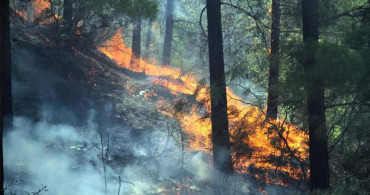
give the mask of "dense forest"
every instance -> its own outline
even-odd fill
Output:
[[[370,194],[370,0],[103,0],[2,0],[0,4],[0,128],[2,136],[1,145],[1,194],[72,194],[90,195],[95,194],[226,194]]]

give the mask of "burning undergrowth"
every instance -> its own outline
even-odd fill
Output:
[[[13,28],[17,31],[13,35],[13,39],[18,41],[13,45],[14,83],[14,109],[16,116],[14,129],[10,130],[4,138],[5,163],[7,187],[6,194],[27,194],[46,188],[50,194],[113,194],[119,192],[123,194],[160,194],[185,192],[195,194],[213,194],[212,190],[220,186],[227,190],[225,186],[214,181],[215,175],[208,165],[211,156],[203,152],[185,151],[185,135],[181,133],[180,123],[174,119],[158,112],[158,101],[166,102],[170,99],[174,99],[175,95],[163,87],[151,84],[150,79],[138,80],[131,79],[105,57],[92,49],[77,49],[69,50],[65,47],[55,48],[55,42],[43,33],[52,34],[47,27],[38,27],[14,17]],[[252,187],[241,178],[237,186],[246,186],[233,191],[239,193],[251,191]]]
[[[46,26],[34,26],[26,21],[13,19],[13,41],[16,40],[13,56],[15,67],[15,114],[22,117],[16,118],[16,127],[5,138],[5,161],[8,180],[16,174],[20,185],[12,186],[7,192],[16,192],[21,194],[25,191],[34,191],[43,183],[52,194],[111,194],[119,192],[126,194],[169,194],[182,192],[192,194],[214,194],[214,190],[230,194],[243,194],[257,192],[256,180],[264,184],[275,184],[288,185],[304,181],[307,156],[306,135],[296,127],[280,121],[276,122],[265,120],[263,111],[257,107],[244,104],[241,99],[228,88],[228,97],[230,129],[232,135],[234,167],[238,174],[225,178],[212,170],[211,143],[210,139],[209,98],[207,84],[200,84],[193,74],[185,74],[179,69],[167,66],[158,66],[139,59],[131,62],[131,49],[125,46],[120,30],[102,47],[97,48],[59,47],[53,36],[56,32]],[[28,150],[20,150],[16,148],[25,148]]]
[[[273,121],[266,119],[264,111],[257,106],[249,105],[236,95],[228,87],[227,91],[228,97],[228,109],[230,125],[230,130],[232,137],[234,154],[233,155],[235,170],[240,173],[251,173],[260,181],[285,185],[291,184],[293,180],[299,185],[307,179],[307,167],[305,163],[308,157],[307,151],[308,147],[306,142],[307,136],[303,131],[293,125],[287,124],[283,120],[279,121]],[[191,74],[184,74],[180,69],[167,66],[157,66],[140,59],[136,59],[133,64],[131,60],[131,49],[125,46],[120,30],[103,46],[98,49],[113,60],[121,67],[137,72],[141,72],[151,77],[151,82],[155,85],[167,88],[174,96],[178,100],[172,101],[165,99],[158,101],[159,106],[158,110],[162,113],[171,117],[176,118],[181,122],[182,127],[189,138],[187,149],[207,152],[211,151],[212,144],[210,139],[211,123],[209,118],[210,102],[208,87],[204,83],[200,85],[195,76]],[[194,96],[196,104],[192,101],[182,99],[184,94]],[[185,112],[180,110],[190,103]],[[174,104],[174,102],[178,102],[175,107],[169,106]]]

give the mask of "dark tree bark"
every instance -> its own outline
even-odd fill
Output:
[[[163,49],[162,58],[162,64],[164,65],[168,65],[170,64],[171,56],[172,41],[173,35],[173,18],[174,4],[174,0],[167,0],[166,17],[166,22],[165,37]]]
[[[141,23],[142,21],[140,17],[137,21],[134,22],[133,29],[132,47],[131,64],[132,64],[135,58],[137,59],[141,57]]]
[[[227,102],[226,95],[226,89],[224,65],[223,50],[223,43],[221,19],[221,4],[220,0],[207,0],[207,10],[208,32],[209,59],[210,77],[211,105],[212,134],[213,150],[213,162],[215,169],[216,169],[225,173],[233,173],[233,167],[230,146],[230,134],[228,128]]]
[[[318,27],[318,0],[302,0],[302,13],[303,35],[305,51],[305,55],[304,66],[306,86],[307,96],[308,116],[309,132],[310,178],[310,190],[321,189],[329,189],[329,167],[328,160],[327,137],[327,132],[324,99],[324,84],[322,79],[316,74],[315,70],[316,66],[315,55],[318,45],[319,34]]]
[[[151,38],[152,40],[152,23],[154,23],[150,20],[148,20],[147,30],[147,34],[145,46],[145,53],[144,58],[148,59],[150,56],[150,45],[152,41]]]
[[[0,105],[0,131],[1,137],[3,137],[4,130],[7,130],[12,127],[13,123],[12,97],[11,80],[11,50],[10,35],[9,4],[9,0],[2,0],[0,3],[0,64],[0,76],[1,80],[0,87],[1,100]],[[1,138],[0,142],[1,151],[0,158],[1,162],[0,177],[2,185],[1,188],[1,195],[3,192],[4,172],[3,169],[3,151],[2,138]]]
[[[69,34],[72,32],[72,25],[73,27],[72,20],[72,4],[72,0],[64,0],[63,5],[63,18],[64,28],[66,33]]]
[[[272,11],[271,40],[271,47],[269,63],[269,77],[268,90],[267,113],[267,118],[277,119],[278,107],[278,94],[277,90],[279,71],[279,66],[280,58],[279,54],[280,34],[280,0],[272,0]]]

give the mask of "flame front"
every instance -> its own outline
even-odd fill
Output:
[[[29,17],[26,11],[24,11],[16,10],[16,13],[24,19],[26,20],[33,21],[36,19],[41,17],[44,11],[51,8],[51,4],[50,1],[46,0],[35,0],[32,5],[33,13],[33,17]],[[53,22],[55,18],[56,19],[60,19],[60,16],[57,14],[52,15],[54,16],[49,16],[49,18],[44,18],[43,21],[40,22],[40,24],[49,24]]]
[[[49,1],[45,0],[35,0],[33,4],[34,11],[35,17],[37,17],[41,16],[42,12],[51,7],[49,6],[51,5]]]
[[[255,106],[247,105],[243,103],[241,98],[235,94],[230,88],[227,88],[228,109],[230,132],[233,145],[233,160],[235,170],[240,173],[248,173],[248,168],[252,166],[260,169],[279,170],[288,174],[291,178],[300,179],[302,172],[299,166],[291,164],[277,166],[268,159],[272,157],[278,158],[282,157],[291,158],[289,153],[282,153],[282,147],[288,147],[300,161],[306,161],[308,157],[307,135],[297,127],[289,124],[283,124],[283,121],[269,121],[265,119],[264,111]],[[121,67],[139,73],[144,73],[150,76],[153,84],[165,87],[171,91],[174,95],[182,94],[191,95],[196,91],[195,96],[196,101],[203,103],[206,111],[210,113],[210,97],[207,87],[199,87],[197,80],[194,75],[188,74],[184,74],[181,69],[168,66],[159,66],[148,62],[139,58],[135,58],[131,62],[132,50],[126,46],[122,37],[122,30],[118,30],[114,36],[106,42],[104,46],[97,48],[103,53]],[[188,145],[188,149],[212,153],[211,128],[211,123],[210,118],[204,118],[202,114],[198,113],[195,105],[189,112],[177,117],[181,123],[184,130],[189,136]],[[50,8],[50,2],[45,0],[36,0],[33,5],[34,9],[35,17],[40,16],[44,10]],[[159,109],[162,113],[175,118],[174,113],[167,110]],[[243,151],[246,148],[241,147],[236,143],[243,143],[251,149],[250,153]],[[26,20],[28,15],[23,12],[18,11],[16,12]],[[275,137],[283,137],[287,142],[271,139]],[[170,104],[160,99],[158,105]],[[282,182],[268,180],[267,182],[281,183]],[[154,91],[151,96],[158,96]],[[255,177],[260,177],[256,173]]]
[[[308,137],[305,133],[295,126],[288,124],[282,124],[282,121],[266,121],[264,112],[255,106],[246,105],[242,102],[241,98],[234,94],[230,88],[227,88],[229,122],[230,126],[231,140],[234,144],[238,141],[247,144],[252,150],[251,155],[246,155],[235,147],[233,149],[233,158],[235,170],[240,173],[247,173],[248,168],[252,165],[257,168],[273,170],[278,170],[287,173],[291,178],[300,179],[302,173],[300,167],[295,165],[289,164],[281,166],[277,166],[268,160],[271,156],[276,158],[283,157],[288,157],[293,152],[299,160],[304,161],[308,159],[308,147],[307,143]],[[210,99],[208,91],[206,87],[198,88],[198,84],[196,79],[193,75],[183,74],[181,70],[177,68],[166,66],[159,66],[149,63],[142,59],[136,59],[130,63],[132,53],[131,49],[125,46],[122,36],[122,30],[118,30],[116,34],[102,47],[98,49],[113,60],[120,66],[135,72],[144,73],[150,76],[155,76],[150,80],[155,84],[168,88],[174,94],[178,93],[192,95],[198,90],[195,97],[198,102],[202,102],[209,113],[210,110]],[[205,118],[193,107],[189,113],[181,115],[179,119],[185,132],[189,135],[188,149],[203,151],[211,153],[212,145],[210,134],[211,134],[211,122],[209,118]],[[290,154],[282,153],[281,147],[289,147],[291,151]],[[159,109],[162,113],[174,117],[171,112],[165,110]],[[282,137],[287,141],[273,141],[273,137]],[[169,104],[167,103],[162,100],[162,104]],[[269,181],[272,182],[283,183],[278,181]],[[157,79],[160,77],[166,79]]]

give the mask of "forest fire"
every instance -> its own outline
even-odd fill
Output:
[[[49,6],[51,5],[49,1],[45,0],[35,0],[33,4],[35,17],[37,17],[41,15],[43,11],[51,7]]]
[[[241,98],[236,95],[230,88],[227,88],[228,102],[228,109],[231,138],[234,146],[233,153],[234,169],[239,173],[250,173],[250,167],[267,170],[278,170],[287,174],[291,178],[299,180],[303,178],[302,170],[306,171],[306,169],[301,167],[297,161],[294,165],[290,163],[281,163],[279,166],[272,162],[275,159],[283,159],[290,158],[294,155],[298,161],[305,162],[308,158],[308,148],[307,144],[308,136],[296,127],[292,125],[286,124],[282,121],[273,121],[267,120],[263,111],[259,107],[244,104]],[[143,73],[151,77],[151,82],[156,85],[165,87],[173,94],[177,97],[180,94],[191,95],[195,95],[195,100],[202,103],[207,113],[210,112],[210,99],[208,89],[206,86],[199,87],[198,82],[194,75],[188,74],[184,74],[181,69],[168,66],[161,66],[150,63],[140,58],[135,58],[131,61],[132,49],[126,46],[122,37],[122,30],[118,30],[112,38],[106,42],[104,46],[98,49],[115,62],[120,67],[139,73]],[[188,113],[182,113],[180,118],[173,110],[163,109],[157,109],[162,113],[171,117],[175,117],[181,122],[182,127],[189,137],[187,149],[211,153],[212,146],[211,137],[211,122],[209,117],[204,117],[204,114],[199,113],[197,107],[193,106]],[[34,13],[34,18],[40,16],[44,10],[50,8],[50,2],[43,0],[37,0],[33,3]],[[254,173],[255,177],[270,183],[284,184],[280,180],[274,181],[270,178],[266,177],[261,177]],[[161,99],[158,103],[159,107],[168,107],[170,104]],[[17,11],[17,13],[26,20],[28,15],[23,12]],[[289,152],[283,152],[284,148],[288,148]],[[48,20],[42,22],[48,22]]]
[[[264,112],[255,106],[247,105],[242,102],[241,98],[234,94],[230,88],[227,88],[228,100],[228,109],[230,125],[230,132],[232,136],[232,141],[234,145],[233,154],[234,167],[237,172],[242,173],[249,173],[248,169],[252,166],[258,169],[278,170],[287,174],[292,178],[299,180],[303,178],[302,170],[306,171],[305,168],[300,167],[298,163],[282,163],[279,165],[272,163],[272,159],[279,159],[290,158],[295,155],[296,160],[303,162],[308,159],[307,144],[308,136],[296,127],[292,125],[286,124],[282,121],[274,121],[266,120]],[[99,50],[116,62],[119,66],[135,72],[142,73],[152,77],[150,82],[167,88],[174,94],[180,94],[195,95],[196,100],[203,103],[207,111],[210,112],[210,105],[208,89],[205,87],[198,87],[198,83],[196,79],[193,75],[183,74],[181,70],[177,68],[166,66],[159,66],[149,63],[142,59],[136,59],[130,63],[132,53],[131,49],[126,46],[122,37],[122,31],[118,30],[116,34],[109,40],[106,43],[104,47],[100,47]],[[201,151],[210,152],[212,147],[212,143],[210,138],[211,130],[211,123],[210,119],[205,117],[197,112],[196,106],[193,106],[188,113],[183,114],[178,118],[189,137],[188,149]],[[175,116],[172,111],[158,109],[163,113],[174,118]],[[265,178],[266,182],[273,183],[283,184],[283,182]],[[289,152],[282,152],[283,148],[288,148]],[[167,104],[163,100],[161,104]]]
[[[185,76],[181,75],[181,70],[166,66],[159,66],[149,63],[142,59],[136,59],[130,64],[132,52],[131,48],[127,48],[122,37],[122,30],[118,30],[116,34],[112,38],[106,42],[104,47],[100,47],[99,50],[117,63],[120,67],[128,69],[135,72],[142,73],[142,72],[148,75],[158,77],[166,77],[174,79],[180,79],[183,81],[187,80]],[[193,92],[189,92],[187,93],[183,90],[182,93],[189,94]],[[184,87],[190,87],[189,85]],[[188,89],[192,91],[192,88]]]
[[[15,12],[25,20],[28,20],[28,17],[26,13],[18,10],[15,10]]]
[[[82,0],[0,0],[1,33],[0,44],[3,101],[2,150],[3,186],[1,194],[94,194],[289,194],[370,194],[370,130],[370,60],[368,56],[370,35],[370,1],[333,1],[328,4],[321,4],[316,0],[289,1],[292,6],[283,6],[279,0],[241,2],[216,0],[210,1],[142,0],[95,1]]]
[[[15,12],[25,20],[34,21],[36,20],[34,19],[40,18],[42,15],[46,10],[51,8],[51,4],[50,1],[44,0],[35,0],[33,3],[33,18],[32,16],[30,17],[26,11],[15,10],[17,11]],[[43,21],[40,21],[41,24],[49,24],[56,19],[60,19],[60,16],[57,14],[55,14],[50,17],[46,18],[44,18]]]

